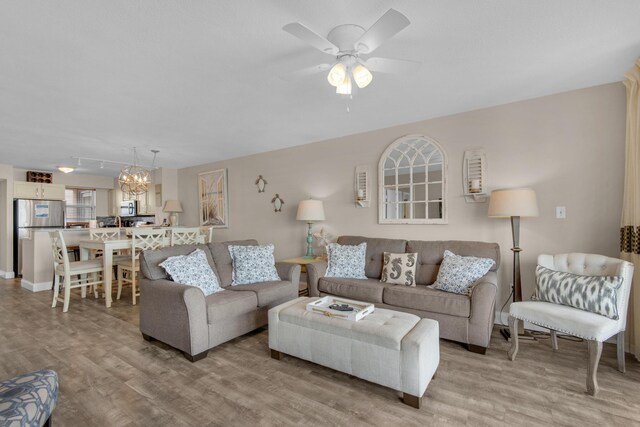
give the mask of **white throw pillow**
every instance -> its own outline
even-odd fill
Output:
[[[274,244],[255,246],[231,245],[228,248],[233,263],[232,282],[232,286],[257,283],[271,281],[277,281],[281,280],[278,274],[275,266],[274,251]]]
[[[448,292],[460,294],[466,294],[472,284],[485,275],[494,265],[494,260],[488,258],[470,257],[459,256],[445,249],[444,258],[439,268],[437,279],[433,286],[434,288]]]
[[[208,262],[206,254],[201,249],[197,249],[188,255],[173,256],[168,258],[158,265],[164,268],[174,282],[200,288],[206,296],[223,290],[220,286],[216,276]]]
[[[365,271],[366,249],[366,241],[356,246],[348,245],[341,245],[336,243],[332,243],[327,246],[328,260],[328,268],[325,277],[354,278],[359,279],[366,279]]]
[[[418,253],[394,253],[384,252],[383,259],[383,268],[380,282],[395,284],[399,284],[414,287],[416,286],[415,277],[416,273]]]

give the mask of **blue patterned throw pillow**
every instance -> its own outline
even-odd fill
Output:
[[[327,244],[328,266],[325,277],[354,278],[357,279],[366,279],[365,271],[366,249],[366,241],[356,246],[348,245],[342,245],[335,243]]]
[[[188,255],[173,256],[168,258],[158,265],[164,268],[174,282],[200,288],[206,297],[207,296],[223,290],[220,286],[217,278],[207,260],[206,254],[201,249],[197,249]]]
[[[253,246],[230,245],[228,249],[232,259],[233,264],[232,279],[232,286],[257,283],[271,281],[277,281],[281,280],[278,274],[275,266],[274,251],[274,244]]]
[[[536,268],[536,291],[531,299],[569,306],[582,310],[605,316],[618,321],[619,316],[617,308],[617,291],[621,286],[623,278],[619,276],[584,276],[551,270],[539,265]]]
[[[448,292],[460,294],[467,294],[471,285],[486,274],[494,266],[494,260],[488,258],[470,257],[459,256],[445,249],[444,257],[439,269],[436,282],[434,284],[434,288]]]

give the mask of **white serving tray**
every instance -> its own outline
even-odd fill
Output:
[[[373,313],[375,308],[373,304],[369,303],[330,296],[326,296],[309,303],[306,306],[307,311],[309,311],[327,316],[353,321],[358,321],[360,320],[369,314]],[[355,308],[353,311],[340,311],[328,308],[333,304],[347,304]]]

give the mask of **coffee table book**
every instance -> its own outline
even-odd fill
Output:
[[[323,315],[357,322],[369,314],[373,313],[375,308],[373,304],[369,303],[330,296],[326,296],[311,302],[306,305],[306,310]],[[334,304],[347,304],[355,309],[352,311],[341,311],[328,308]]]

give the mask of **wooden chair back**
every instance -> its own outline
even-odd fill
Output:
[[[161,248],[165,246],[166,230],[162,229],[143,229],[134,228],[131,235],[132,245],[132,259],[137,260],[141,252],[147,250],[153,250]]]
[[[49,236],[51,241],[54,265],[54,272],[59,265],[63,265],[65,272],[68,272],[70,267],[69,259],[66,242],[65,242],[63,234],[61,230],[49,231]]]
[[[98,240],[103,241],[107,240],[120,239],[121,235],[120,234],[120,228],[102,228],[98,229],[93,227],[90,231],[90,240]]]
[[[180,245],[197,244],[203,242],[200,239],[201,232],[199,227],[186,227],[182,228],[171,228],[171,246]]]
[[[203,236],[204,240],[204,244],[208,244],[212,242],[213,232],[213,227],[211,226],[204,226],[200,227],[200,232],[201,236]]]

